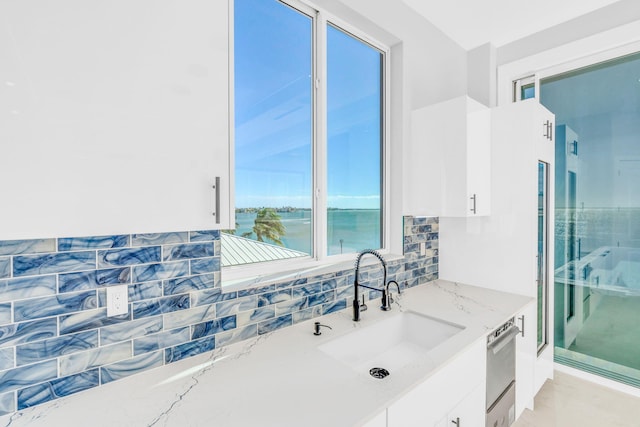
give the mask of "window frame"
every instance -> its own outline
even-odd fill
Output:
[[[381,225],[382,229],[380,253],[387,255],[389,259],[396,258],[400,255],[393,256],[391,251],[393,238],[398,237],[392,232],[391,221],[397,219],[392,210],[390,193],[392,186],[390,149],[391,131],[391,104],[390,100],[391,74],[391,48],[387,45],[354,25],[320,8],[311,6],[300,0],[276,0],[284,5],[312,18],[313,43],[312,50],[312,64],[314,88],[312,96],[313,129],[312,144],[312,174],[313,178],[312,199],[313,237],[312,254],[306,257],[221,267],[223,290],[235,287],[241,283],[244,288],[248,283],[252,286],[294,275],[344,268],[347,262],[351,263],[355,257],[355,253],[335,255],[327,255],[328,236],[327,209],[327,56],[326,48],[327,38],[327,27],[331,25],[377,50],[383,55],[381,75],[382,92],[381,97],[382,106],[381,129],[382,136],[381,149]],[[234,28],[231,24],[230,33],[230,107],[233,112],[233,65],[234,61],[233,38]],[[230,0],[230,8],[234,9],[233,0]],[[229,126],[235,126],[232,119]],[[232,128],[231,135],[235,136]]]
[[[520,78],[513,81],[513,102],[518,102],[524,100],[522,96],[522,89],[524,88],[533,86],[534,90],[534,99],[538,99],[539,93],[539,80],[536,75],[531,75],[524,77]]]

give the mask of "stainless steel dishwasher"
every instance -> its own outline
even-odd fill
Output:
[[[509,427],[515,420],[515,376],[516,336],[520,331],[512,318],[490,334],[487,339],[487,364],[486,423],[486,427]]]

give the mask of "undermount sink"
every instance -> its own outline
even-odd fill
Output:
[[[322,352],[360,372],[368,372],[373,368],[384,368],[391,373],[396,370],[412,362],[464,329],[464,327],[441,320],[413,312],[394,313],[388,318],[371,325],[356,330],[319,346]]]

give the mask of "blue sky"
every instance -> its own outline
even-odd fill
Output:
[[[236,0],[235,5],[235,113],[236,203],[237,207],[280,206],[311,207],[312,181],[311,169],[312,153],[312,19],[273,0]],[[380,208],[380,196],[380,52],[331,26],[327,30],[328,158],[328,206],[340,208]]]

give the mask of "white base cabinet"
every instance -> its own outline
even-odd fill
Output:
[[[521,415],[525,408],[533,410],[534,397],[535,395],[534,384],[536,363],[537,327],[537,321],[536,305],[534,301],[523,309],[517,316],[517,324],[521,331],[516,340],[516,419]]]
[[[461,426],[484,426],[486,385],[485,381],[486,361],[486,346],[484,340],[480,340],[423,383],[411,391],[387,409],[387,427],[440,426],[445,422],[459,419]]]
[[[480,384],[466,396],[443,418],[436,425],[436,427],[485,427],[485,404],[484,400],[485,392],[484,384]],[[478,414],[484,414],[480,418]]]

